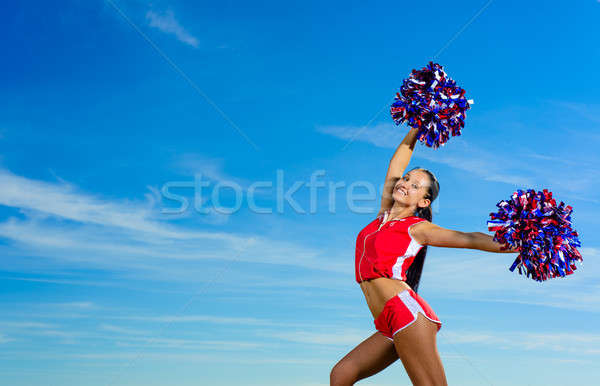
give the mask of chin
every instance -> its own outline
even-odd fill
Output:
[[[403,203],[405,196],[398,192],[394,192],[392,196],[395,202]]]

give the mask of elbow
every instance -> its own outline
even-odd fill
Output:
[[[463,232],[464,241],[463,246],[462,248],[473,249],[480,249],[480,246],[478,242],[484,234],[480,232]]]

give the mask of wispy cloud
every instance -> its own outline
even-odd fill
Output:
[[[199,44],[198,39],[185,30],[183,27],[175,17],[174,13],[170,10],[160,13],[151,10],[146,13],[146,18],[148,21],[150,26],[156,28],[165,33],[173,35],[180,41],[194,47],[198,47]]]
[[[37,335],[42,335],[44,336],[61,338],[70,339],[84,335],[85,335],[85,333],[72,331],[56,330],[40,330],[42,331],[37,331],[33,333]]]
[[[174,168],[184,173],[192,175],[196,174],[200,174],[204,177],[220,182],[235,182],[241,185],[246,184],[242,180],[228,174],[224,171],[225,165],[225,160],[222,158],[215,158],[207,157],[201,154],[195,153],[185,153],[177,156],[173,163]]]
[[[108,227],[115,227],[148,234],[159,237],[179,239],[195,239],[199,238],[235,242],[240,242],[244,240],[226,233],[210,232],[186,231],[174,228],[156,221],[156,202],[148,195],[146,202],[137,202],[129,200],[107,200],[97,196],[79,191],[75,186],[63,180],[58,183],[53,183],[30,179],[16,175],[5,169],[0,169],[0,184],[3,188],[0,192],[0,205],[18,208],[30,215],[34,212],[44,215],[38,215],[35,219],[46,219],[50,215],[81,223],[92,224]]]
[[[0,333],[0,344],[6,343],[15,340],[10,338],[9,338],[5,336],[6,335]]]
[[[405,134],[403,128],[399,128],[391,124],[384,123],[380,123],[370,128],[366,129],[362,127],[342,126],[317,126],[316,130],[321,133],[326,134],[345,140],[351,140],[367,142],[379,147],[388,148],[395,148],[402,140]]]
[[[440,334],[440,343],[469,344],[486,345],[508,350],[512,349],[525,350],[553,351],[585,355],[583,356],[600,354],[600,336],[596,334],[584,333],[544,332],[545,333],[527,332],[518,332],[504,331],[500,333],[496,331],[453,331]]]
[[[202,277],[207,277],[207,266],[165,266],[159,262],[165,259],[194,261],[208,259],[215,261],[233,261],[295,266],[323,271],[346,272],[350,270],[346,265],[321,257],[328,252],[293,242],[274,240],[259,235],[241,235],[229,232],[208,231],[172,226],[156,219],[156,209],[152,203],[126,200],[111,200],[87,193],[66,182],[53,183],[30,179],[16,175],[5,169],[0,169],[0,204],[18,209],[25,215],[25,219],[11,217],[0,223],[0,236],[12,241],[11,247],[0,246],[13,256],[35,252],[36,256],[51,257],[57,261],[86,263],[96,267],[113,268],[126,268],[154,273],[156,277],[166,278],[170,275],[197,280],[199,271]]]
[[[246,191],[250,188],[253,183],[257,182],[231,175],[225,171],[225,159],[221,158],[208,157],[202,154],[196,153],[185,153],[177,156],[172,162],[173,169],[178,172],[192,177],[198,175],[204,180],[210,180],[214,182],[239,185],[240,188]],[[257,189],[252,193],[256,195],[265,195],[263,189]]]
[[[153,220],[157,213],[153,209],[153,202],[111,201],[89,194],[81,192],[73,185],[67,182],[53,183],[30,179],[16,175],[5,169],[0,169],[0,184],[3,188],[0,192],[0,205],[18,208],[24,211],[31,211],[24,214],[31,216],[32,211],[37,214],[36,218],[42,220],[51,215],[78,222],[121,228],[139,232],[149,233],[158,236],[173,238],[195,238],[199,237],[225,239],[233,240],[224,234],[195,232],[191,233],[179,231]]]
[[[67,309],[86,310],[98,308],[98,306],[92,302],[88,301],[80,301],[78,302],[72,302],[50,303],[44,303],[45,306],[55,307],[63,309]]]
[[[207,340],[189,339],[165,338],[147,337],[149,338],[131,337],[127,341],[121,340],[117,341],[117,346],[122,347],[153,347],[172,348],[196,350],[226,351],[235,351],[253,349],[268,346],[267,344],[260,342],[251,342],[235,340],[225,341],[227,340]]]
[[[38,255],[72,262],[89,263],[96,267],[113,268],[127,268],[152,272],[165,278],[169,274],[179,273],[197,281],[199,272],[206,274],[208,266],[185,267],[181,266],[164,267],[160,265],[160,260],[171,259],[193,261],[209,259],[215,261],[233,261],[294,266],[325,271],[344,272],[350,270],[340,262],[330,261],[324,262],[321,257],[326,252],[313,249],[290,242],[272,240],[259,236],[240,237],[228,234],[225,239],[242,239],[240,243],[212,239],[212,235],[188,240],[169,238],[145,242],[139,241],[145,235],[125,235],[113,229],[78,225],[62,226],[56,223],[40,222],[33,220],[19,220],[12,218],[0,224],[0,236],[10,239],[25,252],[34,252]]]
[[[228,174],[225,170],[225,160],[221,158],[208,157],[204,155],[196,153],[185,153],[179,155],[172,161],[171,166],[174,171],[182,174],[188,176],[187,180],[181,181],[176,181],[177,184],[188,184],[194,182],[194,189],[202,189],[199,185],[204,183],[204,191],[202,195],[196,195],[194,198],[196,206],[201,207],[209,213],[202,214],[201,219],[205,222],[212,224],[223,224],[227,222],[232,215],[218,211],[211,205],[205,205],[209,200],[212,194],[211,190],[215,188],[217,184],[231,187],[235,187],[238,191],[247,193],[254,183],[261,183],[265,182],[270,183],[270,181],[253,181]],[[267,197],[273,194],[271,188],[253,188],[251,194],[255,197]],[[148,187],[155,192],[156,201],[160,202],[160,188]]]
[[[517,254],[502,254],[491,256],[488,252],[434,248],[429,251],[421,285],[423,290],[430,294],[464,300],[526,304],[580,311],[600,312],[600,287],[596,279],[600,273],[600,265],[593,263],[600,256],[599,248],[580,248],[585,264],[576,263],[578,267],[574,274],[563,278],[556,278],[540,283],[514,272],[509,272],[508,269]],[[447,277],[452,277],[463,285],[448,285]],[[508,289],[513,296],[504,296]],[[586,261],[593,262],[586,265]]]
[[[3,327],[13,328],[20,329],[51,329],[56,327],[56,325],[47,323],[27,321],[0,321],[0,326]]]
[[[528,147],[524,149],[522,145],[502,146],[492,143],[488,145],[479,145],[460,136],[451,138],[447,144],[437,149],[431,149],[417,142],[418,150],[413,153],[413,157],[447,165],[453,168],[466,171],[483,180],[509,184],[521,189],[538,189],[549,187],[553,189],[560,189],[563,196],[596,203],[600,203],[594,192],[600,179],[600,173],[593,158],[597,155],[590,154],[587,162],[574,161],[568,156],[540,154],[538,150],[533,151]],[[365,130],[359,127],[329,126],[320,126],[315,129],[319,132],[345,140],[351,139],[356,135],[355,141],[360,141],[384,148],[395,149],[402,140],[407,131],[405,126],[398,127],[390,123],[381,123]],[[542,148],[547,151],[561,148],[558,144],[553,143]],[[581,141],[585,140],[585,134],[581,133]],[[578,108],[589,111],[579,105]],[[569,178],[559,178],[567,175]]]
[[[153,351],[144,354],[143,360],[183,362],[213,363],[242,364],[280,364],[303,365],[322,365],[324,360],[329,360],[329,358],[301,357],[296,358],[287,356],[283,357],[279,356],[250,356],[246,353],[238,356],[234,356],[230,353],[223,355],[207,354],[177,353]],[[65,359],[69,359],[92,360],[92,361],[103,360],[112,361],[135,360],[139,359],[139,351],[126,352],[120,351],[118,352],[78,353],[72,354],[61,354],[47,355],[36,353],[28,353],[28,358]]]
[[[52,278],[30,277],[16,277],[5,276],[0,278],[0,280],[12,280],[30,282],[46,283],[57,284],[72,285],[91,286],[107,286],[111,287],[118,286],[124,286],[118,284],[106,281],[79,280],[75,280],[58,278]]]
[[[268,332],[267,331],[257,332],[256,335],[270,338],[274,338],[290,342],[300,343],[310,345],[330,345],[335,346],[340,345],[344,346],[357,344],[371,335],[375,331],[367,331],[351,329],[335,328],[335,334],[332,334],[331,331],[318,332],[312,331],[290,330],[286,330],[283,332],[272,331]]]
[[[219,324],[256,325],[274,325],[274,322],[270,320],[242,317],[225,317],[206,315],[197,315],[177,316],[175,315],[171,316],[166,315],[162,316],[116,316],[115,319],[142,321],[150,322],[171,323],[192,323],[203,322]]]
[[[416,144],[421,148],[412,156],[448,165],[452,167],[470,172],[485,180],[501,182],[521,186],[531,186],[533,182],[529,176],[510,173],[506,172],[506,162],[500,162],[498,155],[476,147],[461,138],[453,137],[449,143],[437,150],[427,149],[420,143]],[[385,148],[396,148],[406,133],[406,129],[392,124],[382,123],[365,130],[359,127],[344,127],[338,126],[318,127],[317,130],[322,133],[327,134],[346,140],[350,139],[356,136],[355,141],[361,141]]]
[[[101,324],[100,329],[111,332],[128,335],[148,335],[151,334],[147,331],[119,326],[114,325],[110,324]]]
[[[591,122],[595,123],[600,124],[600,117],[598,113],[600,110],[600,106],[596,104],[596,105],[565,101],[552,101],[551,103],[559,107],[568,109],[575,113],[580,115],[583,118]],[[600,139],[596,132],[596,138]]]

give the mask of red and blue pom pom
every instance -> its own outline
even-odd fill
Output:
[[[514,193],[509,201],[502,201],[497,204],[499,211],[495,213],[490,213],[491,219],[487,224],[489,231],[495,231],[494,240],[502,244],[508,244],[507,249],[511,248],[518,249],[520,253],[510,268],[510,272],[518,267],[519,275],[525,272],[526,276],[540,282],[555,277],[562,277],[572,274],[576,268],[575,261],[583,261],[581,253],[575,248],[581,246],[577,232],[571,228],[571,217],[572,207],[565,204],[561,201],[558,207],[549,190],[537,191],[530,189],[525,192],[520,190]]]
[[[401,88],[401,94],[397,93],[391,108],[391,114],[394,121],[398,125],[406,121],[409,126],[419,129],[417,136],[421,142],[430,147],[437,148],[447,142],[451,136],[459,136],[464,125],[466,113],[473,101],[464,98],[465,90],[457,86],[455,82],[445,74],[442,66],[436,63],[429,62],[428,66],[423,68],[419,71],[413,69],[409,78],[405,79]]]

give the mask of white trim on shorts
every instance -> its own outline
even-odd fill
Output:
[[[433,319],[427,316],[425,312],[419,303],[411,296],[407,289],[403,290],[403,291],[396,295],[400,298],[403,303],[409,310],[414,317],[413,321],[412,321],[401,328],[392,333],[392,339],[384,335],[389,340],[393,341],[393,336],[405,328],[413,324],[417,320],[418,312],[421,312],[425,317],[433,322],[441,324],[441,321]]]

